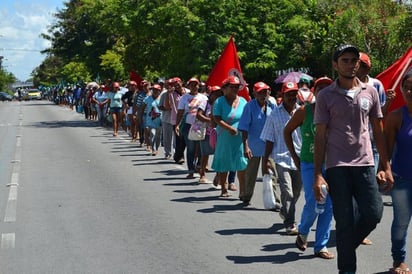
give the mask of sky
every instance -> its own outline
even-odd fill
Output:
[[[31,72],[42,63],[46,55],[39,53],[50,46],[50,42],[40,37],[40,33],[47,33],[48,27],[55,21],[53,14],[64,7],[63,0],[1,0],[0,5],[0,42],[0,56],[3,56],[3,60],[2,65],[5,70],[12,73],[19,81],[25,81],[31,78]]]

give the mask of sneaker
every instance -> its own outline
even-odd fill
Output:
[[[298,235],[299,233],[297,228],[295,224],[292,225],[286,228],[286,234],[289,235],[293,236],[294,235]]]

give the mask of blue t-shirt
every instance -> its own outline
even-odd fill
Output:
[[[123,95],[122,94],[118,92],[114,93],[115,92],[110,92],[108,93],[108,97],[110,100],[110,108],[120,107],[120,108],[122,107],[122,103],[121,99]]]
[[[262,108],[258,103],[255,98],[247,103],[244,109],[241,117],[239,123],[238,129],[242,131],[246,131],[248,134],[248,145],[254,157],[263,157],[265,149],[265,142],[260,137],[262,131],[266,121],[266,119],[270,114],[275,106],[269,102],[265,102],[265,106]]]
[[[160,96],[155,99],[151,96],[149,96],[145,98],[143,102],[146,106],[145,108],[145,112],[146,126],[152,128],[159,128],[161,125],[161,112],[159,108],[160,98]]]

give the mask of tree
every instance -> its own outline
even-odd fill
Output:
[[[50,28],[50,34],[42,35],[51,42],[51,48],[47,50],[49,55],[62,60],[63,64],[58,64],[60,69],[69,62],[84,63],[89,74],[93,76],[99,74],[102,78],[123,79],[132,69],[152,81],[156,78],[178,76],[184,79],[194,76],[206,78],[230,36],[234,35],[240,60],[246,80],[250,83],[261,80],[271,83],[281,71],[289,69],[304,69],[316,77],[327,75],[332,76],[331,56],[336,46],[342,43],[352,43],[370,55],[373,63],[372,74],[376,74],[388,66],[411,46],[411,7],[388,0],[263,0],[258,2],[249,0],[88,0],[71,0],[65,3],[65,7],[56,14],[57,21]],[[35,72],[42,77],[54,78],[41,73],[44,66]],[[60,74],[56,68],[55,73]]]
[[[2,91],[6,91],[8,86],[16,81],[16,77],[11,73],[7,71],[6,71],[2,68],[0,68],[0,90]]]
[[[68,83],[69,83],[73,84],[79,82],[87,82],[91,81],[91,76],[87,69],[86,64],[81,62],[69,62],[69,63],[63,66],[62,75],[64,80],[65,78]]]

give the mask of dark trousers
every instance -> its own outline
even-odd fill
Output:
[[[175,130],[175,126],[174,124],[173,129],[175,136],[175,143],[176,141],[175,148],[175,152],[173,158],[175,161],[176,162],[180,161],[180,160],[184,159],[184,153],[186,146],[184,138],[180,135],[181,136],[176,135]]]
[[[336,223],[336,238],[338,258],[338,269],[342,272],[346,271],[351,272],[356,272],[356,250],[364,238],[368,236],[376,227],[382,218],[383,210],[383,205],[381,196],[378,189],[373,166],[366,166],[360,167],[347,166],[343,167],[337,167],[326,169],[326,177],[333,205],[333,212]]]

